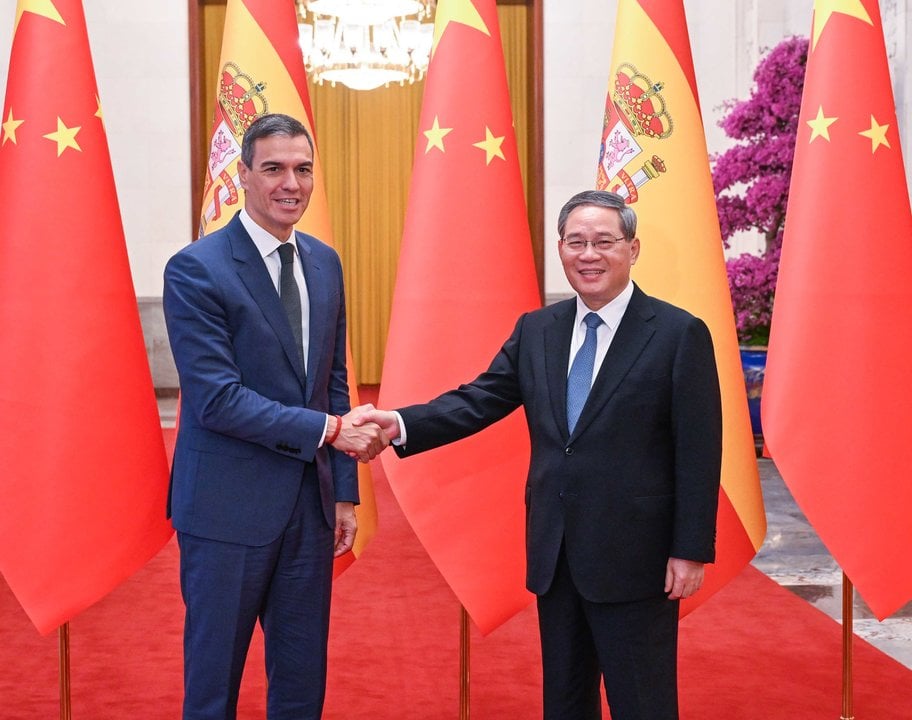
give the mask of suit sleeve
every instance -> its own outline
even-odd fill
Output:
[[[236,358],[232,335],[233,331],[221,285],[216,280],[211,269],[192,252],[180,252],[171,259],[165,269],[163,303],[169,337],[180,380],[183,411],[193,412],[198,423],[204,429],[264,446],[270,450],[306,461],[313,461],[326,421],[324,413],[270,399],[245,385]]]
[[[471,382],[441,395],[427,403],[399,409],[407,434],[407,445],[395,448],[398,455],[404,457],[435,448],[462,439],[480,431],[511,413],[522,404],[518,367],[519,349],[525,315],[518,320],[513,333],[494,358],[487,370]]]
[[[715,558],[716,521],[721,473],[722,426],[720,389],[711,336],[705,324],[697,318],[692,318],[682,335],[675,358],[673,373],[672,418],[675,450],[676,501],[671,556],[701,562],[713,562]]]
[[[336,327],[329,392],[330,413],[341,416],[347,414],[351,410],[350,391],[348,381],[347,358],[347,331],[346,308],[341,264],[336,256],[335,263],[339,286],[341,290],[339,312]],[[336,501],[359,503],[358,473],[356,460],[330,446],[328,450],[331,462]]]

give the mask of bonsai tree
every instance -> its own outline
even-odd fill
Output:
[[[800,37],[790,37],[778,44],[761,60],[753,76],[754,86],[747,100],[727,102],[725,106],[726,114],[719,124],[728,136],[738,142],[734,146],[713,158],[713,181],[724,247],[729,248],[731,238],[737,231],[756,230],[763,236],[766,245],[761,255],[747,253],[726,261],[739,341],[746,345],[766,345],[768,339],[796,135],[808,50],[808,39]]]

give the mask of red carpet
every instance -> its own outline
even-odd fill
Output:
[[[334,598],[326,719],[433,720],[458,717],[458,647],[459,605],[416,540],[396,504],[378,463],[373,463],[381,527],[361,559],[337,581]],[[835,720],[841,711],[841,670],[840,625],[750,568],[681,624],[681,705],[684,720],[765,720],[770,717]],[[180,716],[182,607],[178,588],[176,544],[172,541],[153,561],[114,592],[71,623],[73,720],[173,720]],[[473,634],[471,662],[472,718],[530,720],[541,717],[539,653],[534,607],[530,607],[486,638]],[[39,637],[5,584],[0,582],[0,720],[41,720],[58,716],[56,636]],[[863,641],[855,639],[855,716],[860,720],[909,720],[912,716],[912,672]],[[261,644],[257,638],[242,692],[240,719],[262,720],[265,710]]]

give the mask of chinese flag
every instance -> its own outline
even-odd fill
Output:
[[[308,208],[297,227],[331,245],[333,241],[328,207],[301,49],[298,43],[297,19],[293,3],[270,0],[228,0],[219,68],[219,79],[203,198],[200,234],[213,231],[225,225],[243,205],[237,170],[243,134],[255,119],[266,112],[287,114],[299,120],[308,128],[315,142],[314,188]],[[336,559],[335,570],[337,575],[357,557],[375,533],[377,520],[376,506],[370,473],[367,464],[359,464],[359,486],[361,503],[357,508],[358,530],[353,552]],[[349,384],[352,406],[359,405],[357,385],[349,356]]]
[[[762,419],[767,447],[799,506],[878,618],[883,619],[912,598],[912,565],[908,557],[912,542],[912,409],[908,388],[912,332],[908,313],[912,304],[912,218],[877,0],[815,0],[809,56],[803,95],[762,402]]]
[[[759,549],[765,536],[766,525],[739,353],[685,17],[682,0],[619,0],[596,187],[620,193],[637,212],[642,251],[632,276],[644,291],[684,308],[705,321],[712,334],[721,387],[723,411],[723,459],[715,563],[707,566],[703,590],[682,604],[682,614],[691,610],[739,573]]]
[[[484,371],[510,334],[520,314],[540,305],[508,93],[495,0],[441,0],[437,5],[432,59],[427,74],[379,400],[380,407],[397,407],[427,400]],[[490,632],[528,604],[533,597],[524,588],[525,568],[523,491],[529,460],[528,432],[521,411],[466,440],[402,461],[389,452],[381,456],[391,485],[404,512],[426,550],[482,633]]]
[[[0,216],[5,226],[0,241],[0,452],[4,466],[0,478],[0,571],[40,633],[48,633],[94,603],[152,558],[171,536],[172,529],[165,517],[168,467],[129,265],[82,7],[79,0],[18,1],[0,138]]]

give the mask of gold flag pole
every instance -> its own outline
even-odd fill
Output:
[[[842,638],[843,657],[842,678],[843,695],[842,700],[842,711],[841,720],[854,720],[853,703],[853,675],[852,658],[854,589],[851,581],[843,571],[842,577],[843,583],[842,608],[843,629]]]
[[[469,720],[470,714],[470,626],[469,617],[465,607],[461,605],[460,618],[460,702],[459,716],[460,720]]]
[[[60,716],[61,720],[71,720],[70,685],[70,657],[69,626],[68,622],[66,622],[58,628],[59,646],[59,671],[60,693]]]

